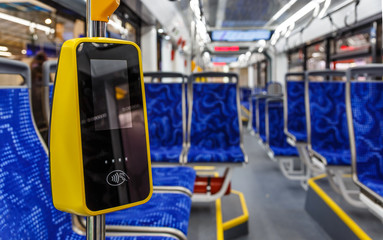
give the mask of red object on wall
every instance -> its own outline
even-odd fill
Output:
[[[187,60],[184,61],[184,66],[187,67]]]
[[[239,46],[217,46],[213,48],[215,49],[214,50],[218,52],[230,52],[239,51]]]
[[[180,37],[177,42],[177,44],[178,46],[182,44],[183,40],[182,37]]]
[[[197,176],[195,181],[194,192],[195,193],[207,193],[208,191],[208,185],[210,185],[210,189],[210,193],[213,194],[217,193],[222,187],[224,181],[224,177],[201,177]],[[231,183],[229,183],[228,187],[225,193],[225,195],[226,195],[230,194],[231,190]]]
[[[175,57],[175,51],[173,48],[171,51],[171,61],[174,61]]]
[[[213,64],[216,66],[224,66],[227,64],[224,62],[214,62]]]

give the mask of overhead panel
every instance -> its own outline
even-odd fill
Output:
[[[298,0],[294,1],[290,0],[267,0],[269,1],[261,0],[202,0],[203,8],[203,12],[207,20],[207,24],[210,29],[235,29],[266,28],[274,28],[283,22],[307,4],[310,0]],[[291,5],[286,9],[274,20],[270,21],[274,15],[286,5]],[[331,3],[330,8],[342,3],[345,0],[332,0]]]

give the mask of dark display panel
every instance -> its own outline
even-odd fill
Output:
[[[88,208],[93,211],[97,211],[140,201],[146,199],[150,192],[149,178],[142,93],[138,53],[134,46],[122,44],[88,43],[82,43],[78,46],[77,53],[79,101],[81,125],[82,155],[83,154],[86,202]]]

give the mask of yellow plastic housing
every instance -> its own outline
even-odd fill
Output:
[[[124,209],[146,203],[151,197],[153,191],[149,140],[146,108],[145,91],[143,79],[141,53],[140,49],[135,43],[131,42],[107,38],[81,38],[66,41],[62,47],[59,60],[54,91],[54,97],[52,107],[50,131],[50,169],[53,204],[58,210],[84,216],[94,216]],[[138,52],[144,116],[148,166],[149,174],[150,192],[147,198],[141,201],[112,208],[95,211],[88,209],[85,198],[85,193],[81,135],[80,117],[79,110],[78,80],[76,50],[79,44],[84,42],[127,44],[132,45],[136,48]]]

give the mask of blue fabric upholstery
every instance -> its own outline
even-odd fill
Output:
[[[240,89],[240,100],[243,101],[248,101],[248,100],[252,93],[252,90],[250,88],[242,87]]]
[[[193,83],[193,102],[190,135],[190,142],[191,146],[188,155],[188,162],[244,162],[244,156],[240,148],[240,137],[238,113],[236,94],[236,84],[229,83],[225,84],[215,83]]]
[[[256,126],[256,98],[254,97],[253,96],[251,100],[252,108],[252,126],[255,133],[258,133],[258,130]]]
[[[268,102],[269,125],[269,136],[268,143],[270,148],[273,152],[275,156],[297,156],[298,153],[295,147],[293,147],[287,143],[286,138],[284,133],[283,106],[283,102]]]
[[[122,225],[141,226],[164,227],[169,227],[177,229],[181,231],[187,236],[188,225],[191,207],[191,198],[184,194],[174,193],[159,194],[154,192],[151,199],[146,204],[123,210],[107,214],[106,215],[106,225]],[[156,208],[156,211],[151,210]]]
[[[311,144],[313,150],[325,157],[328,165],[351,165],[351,159],[347,121],[345,102],[345,82],[309,82],[309,102],[310,110],[311,132]]]
[[[266,142],[266,138],[265,123],[265,98],[261,98],[257,100],[258,102],[258,107],[259,123],[259,127],[258,131],[259,135],[263,142]]]
[[[151,154],[151,160],[154,162],[179,162],[179,158],[181,154],[183,146],[182,103],[182,83],[146,83],[145,85],[146,101],[148,120]]]
[[[20,88],[16,89],[0,89],[0,179],[0,239],[9,240],[30,239],[34,240],[49,239],[85,240],[86,236],[81,236],[73,232],[71,218],[70,214],[64,213],[55,209],[52,203],[51,190],[49,172],[49,161],[46,153],[35,131],[32,121],[29,103],[29,96],[27,88]],[[172,238],[156,237],[107,237],[107,239],[114,240],[172,240]]]
[[[49,87],[49,106],[52,106],[53,95],[53,91],[54,85],[50,84]]]
[[[250,109],[249,106],[250,106],[249,99],[250,95],[251,97],[252,91],[250,88],[242,87],[240,89],[240,99],[241,105],[245,107],[248,111]]]
[[[153,167],[152,170],[153,185],[156,186],[176,186],[183,187],[189,190],[193,193],[195,180],[196,176],[196,172],[193,168],[181,166],[177,166],[179,167]]]
[[[304,90],[304,81],[287,81],[286,86],[287,93],[288,119],[287,127],[289,132],[296,137],[297,142],[307,142],[306,121],[305,109]]]
[[[357,174],[359,181],[383,197],[383,130],[383,82],[351,82],[351,104],[353,119],[353,124],[355,137],[356,155],[356,164]]]

